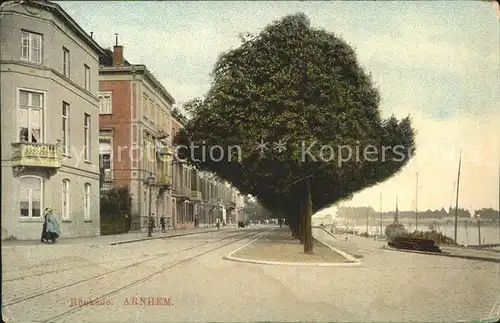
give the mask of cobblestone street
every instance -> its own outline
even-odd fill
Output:
[[[216,231],[212,233],[146,241],[120,245],[60,245],[12,246],[2,247],[3,263],[3,313],[9,322],[116,322],[299,321],[416,321],[423,322],[474,320],[486,317],[500,294],[499,265],[494,263],[389,251],[379,248],[384,243],[353,236],[342,246],[344,251],[361,255],[361,267],[309,267],[277,266],[239,263],[221,259],[226,255],[268,232],[266,226],[253,226],[245,229]],[[315,229],[314,236],[329,245],[339,242],[323,231]],[[96,303],[79,307],[77,303],[99,299]]]

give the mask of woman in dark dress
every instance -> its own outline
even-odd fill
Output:
[[[49,236],[47,230],[47,218],[49,211],[49,210],[47,207],[44,211],[44,219],[43,224],[41,238],[41,243],[48,242],[49,238]]]
[[[59,224],[53,210],[49,208],[46,208],[44,214],[44,222],[42,235],[41,242],[45,242],[49,243],[50,242],[55,243],[57,239],[58,239],[60,235],[60,231]]]

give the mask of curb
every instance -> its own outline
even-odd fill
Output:
[[[325,228],[322,228],[322,230],[328,234],[333,237],[333,238],[338,240],[338,238],[336,237],[330,232]]]
[[[262,235],[241,247],[233,251],[227,255],[223,257],[223,259],[238,262],[256,264],[288,266],[313,267],[349,267],[360,266],[361,262],[357,259],[350,255],[342,251],[335,248],[316,238],[318,241],[332,250],[338,253],[349,261],[344,263],[316,263],[294,262],[280,262],[276,261],[254,260],[236,257],[232,256],[237,252],[258,240],[265,235]]]
[[[500,259],[490,258],[486,257],[472,256],[460,255],[456,255],[449,253],[437,253],[420,251],[410,250],[405,250],[397,249],[389,247],[383,248],[385,250],[404,252],[411,253],[423,254],[440,256],[454,258],[459,258],[463,259],[472,260],[484,261],[489,262],[500,263]]]
[[[108,243],[111,245],[115,245],[133,243],[137,242],[153,240],[158,239],[166,239],[175,237],[192,235],[199,234],[212,233],[216,230],[205,230],[207,231],[194,232],[186,233],[182,233],[164,236],[152,237],[140,238],[136,239],[126,240],[112,242]]]
[[[358,266],[361,264],[359,263],[348,262],[344,263],[314,263],[292,262],[279,262],[259,260],[253,260],[241,258],[230,256],[226,256],[222,259],[238,262],[255,264],[272,265],[286,266],[309,267],[351,267]]]
[[[361,264],[361,261],[353,256],[339,249],[332,246],[325,242],[318,239],[316,239],[332,250],[338,253],[347,259],[352,263],[355,263],[359,265]]]

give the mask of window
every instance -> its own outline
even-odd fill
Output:
[[[156,105],[156,123],[157,127],[161,127],[159,128],[163,129],[163,113],[159,105]]]
[[[20,178],[20,189],[19,193],[20,201],[20,216],[23,218],[40,218],[41,214],[43,199],[42,201],[43,193],[43,182],[41,178],[32,176],[24,176]]]
[[[143,96],[143,117],[146,119],[148,119],[150,113],[149,110],[149,106],[148,101],[149,103],[147,96]]]
[[[104,169],[111,169],[111,157],[110,153],[103,153],[101,154],[100,155],[100,167]]]
[[[100,168],[102,176],[104,181],[108,182],[112,180],[111,163],[111,154],[109,153],[100,153],[99,158],[100,156]]]
[[[42,62],[42,35],[26,31],[22,31],[21,50],[21,60],[27,61],[39,64],[43,63]]]
[[[85,72],[84,77],[85,77],[84,82],[84,86],[85,90],[90,91],[90,67],[86,65],[84,65]]]
[[[156,162],[155,147],[154,140],[152,136],[149,137],[150,153],[149,151],[150,172],[154,174],[155,172],[156,174],[156,167],[155,160]]]
[[[175,187],[178,187],[177,181],[177,177],[176,164],[173,164],[171,165],[172,169],[171,167],[172,173],[171,171],[172,178],[172,182]]]
[[[102,92],[99,94],[100,110],[100,114],[111,114],[112,112],[112,96],[111,92]]]
[[[144,189],[143,193],[144,193],[143,197],[144,203],[144,213],[142,214],[147,214],[149,213],[148,206],[148,190],[146,189]],[[146,228],[148,224],[147,221],[149,219],[145,218],[145,226]]]
[[[90,161],[91,148],[90,147],[91,140],[90,133],[90,115],[86,114],[84,116],[84,147],[85,153],[84,157],[85,161]]]
[[[89,220],[90,218],[90,211],[91,193],[91,185],[88,183],[86,183],[84,187],[85,192],[84,193],[84,218],[85,220]]]
[[[161,114],[162,118],[161,125],[162,129],[166,131],[167,129],[167,117],[166,113],[162,112]]]
[[[69,180],[66,179],[62,181],[62,212],[61,212],[63,221],[64,220],[68,220],[70,217],[70,203],[69,184],[70,184]]]
[[[142,165],[141,169],[148,170],[148,165],[147,160],[148,162],[148,155],[147,157],[148,151],[147,146],[147,142],[146,138],[143,138],[142,150],[143,158],[143,167]]]
[[[63,133],[62,138],[62,142],[63,154],[65,155],[69,155],[70,153],[70,136],[69,117],[70,104],[63,102],[62,107],[62,131]]]
[[[154,146],[152,137],[148,134],[144,134],[143,143],[143,148],[144,154],[143,158],[144,164],[143,170],[144,168],[148,174],[155,173],[156,173],[155,168],[154,170],[155,165],[154,164],[155,158],[154,151],[155,147]]]
[[[63,48],[63,65],[62,67],[63,71],[63,75],[67,77],[70,77],[70,51],[64,47]]]
[[[18,117],[19,127],[19,142],[28,142],[39,143],[43,142],[43,116],[44,96],[42,93],[26,91],[27,90],[19,90],[19,113]]]
[[[155,121],[155,106],[153,100],[150,100],[149,103],[149,110],[150,114],[149,119],[152,123],[153,122]]]

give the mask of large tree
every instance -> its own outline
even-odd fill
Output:
[[[288,217],[293,232],[304,244],[304,252],[312,252],[311,214],[368,187],[389,179],[406,164],[414,152],[414,134],[409,117],[400,121],[393,117],[383,121],[379,111],[380,96],[369,75],[360,67],[353,49],[342,39],[329,32],[311,27],[309,20],[303,13],[288,16],[268,26],[258,35],[243,37],[241,46],[221,55],[214,68],[212,85],[204,100],[196,99],[186,106],[193,117],[176,139],[176,143],[185,145],[202,144],[208,148],[179,151],[181,156],[197,167],[216,173],[244,193],[254,195],[265,208]],[[208,153],[213,146],[224,147],[223,157]],[[261,141],[270,143],[262,154],[257,145]],[[286,149],[273,149],[272,143],[281,143]],[[237,155],[231,146],[240,146],[241,154]]]

